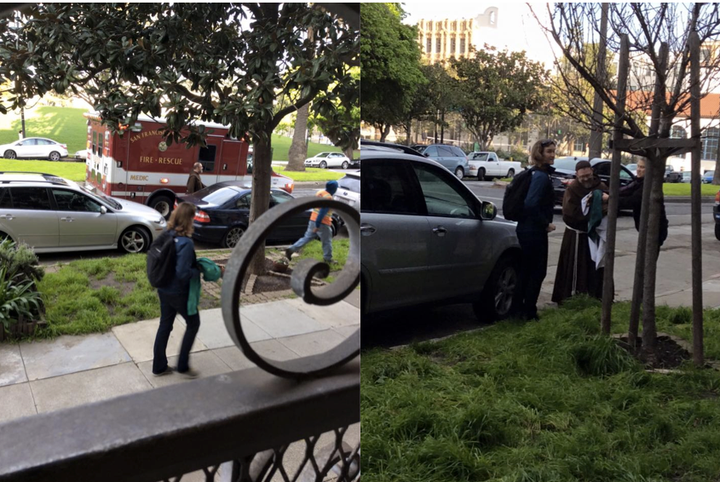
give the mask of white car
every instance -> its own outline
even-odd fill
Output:
[[[74,158],[80,160],[86,160],[88,151],[87,149],[83,149],[83,150],[76,151],[74,155]]]
[[[0,145],[0,156],[9,159],[27,158],[30,159],[48,159],[52,161],[58,161],[62,158],[68,156],[67,145],[47,138],[32,137],[23,139],[4,145]]]
[[[322,152],[313,157],[306,159],[304,163],[305,167],[319,167],[324,169],[330,167],[346,169],[348,168],[351,162],[349,158],[343,154],[338,152]]]
[[[338,189],[333,197],[334,199],[348,204],[357,210],[360,211],[360,196],[361,176],[360,171],[346,173],[344,177],[338,180]]]

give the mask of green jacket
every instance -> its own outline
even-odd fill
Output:
[[[191,278],[188,300],[188,314],[193,315],[197,313],[201,294],[201,285],[200,274]],[[221,276],[222,272],[219,266],[212,261],[206,258],[198,258],[197,261],[198,268],[206,281],[217,281]]]

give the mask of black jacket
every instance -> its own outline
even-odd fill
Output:
[[[638,231],[640,226],[640,217],[644,182],[644,178],[639,178],[620,190],[619,205],[619,210],[632,210],[635,226]],[[668,221],[663,200],[661,206],[659,240],[661,246],[667,238],[669,222]]]

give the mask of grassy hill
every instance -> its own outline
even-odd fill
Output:
[[[70,157],[78,150],[86,149],[87,129],[86,119],[82,115],[88,110],[81,108],[57,107],[42,106],[25,112],[26,124],[26,137],[46,137],[67,144]],[[20,115],[14,112],[0,118],[0,145],[18,140],[18,132],[21,128]],[[289,148],[292,140],[288,137],[273,135],[273,160],[287,161]],[[327,145],[310,142],[308,148],[308,158],[324,151],[331,151],[340,152],[340,149],[331,145]]]

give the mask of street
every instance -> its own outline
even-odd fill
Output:
[[[362,332],[363,349],[378,346],[389,347],[442,337],[458,332],[481,328],[489,324],[477,320],[469,303],[398,310],[364,317]],[[661,249],[658,265],[656,292],[657,305],[691,306],[691,267],[690,204],[666,201],[666,209],[669,221],[669,237]],[[711,203],[703,203],[702,208],[703,283],[703,303],[706,308],[720,307],[720,242],[715,237]],[[621,301],[631,300],[632,296],[637,236],[632,216],[624,215],[619,218],[616,245],[615,282],[616,300]],[[562,238],[565,228],[559,209],[556,209],[554,223],[558,228],[549,237],[549,255],[548,272],[543,285],[538,306],[555,306],[550,301]],[[500,215],[504,188],[493,187],[493,183],[470,180],[465,183],[480,199],[495,202]]]

